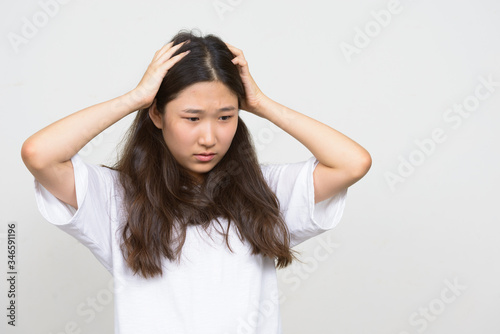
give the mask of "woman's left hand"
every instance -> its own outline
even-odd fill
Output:
[[[237,65],[239,70],[240,76],[243,82],[246,94],[246,100],[242,101],[241,108],[258,116],[263,117],[259,111],[261,107],[262,102],[267,98],[261,91],[250,74],[248,64],[245,59],[242,51],[227,43],[225,43],[229,49],[235,57],[232,60],[233,64]]]

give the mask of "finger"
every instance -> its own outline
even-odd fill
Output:
[[[232,60],[233,64],[242,66],[243,67],[248,66],[248,64],[246,60],[245,60],[243,56],[238,56],[233,59]]]
[[[232,64],[237,64],[242,66],[246,66],[248,65],[246,60],[243,54],[244,53],[240,53],[240,54],[234,56],[236,57],[231,60],[234,63]]]
[[[172,42],[165,44],[163,47],[156,51],[156,52],[153,58],[153,61],[157,60],[162,53],[173,45],[173,40]]]
[[[169,58],[180,48],[184,45],[191,41],[190,40],[186,40],[173,46],[168,47],[163,50],[163,52],[160,52],[159,56],[158,57],[158,61],[163,62],[167,60]]]
[[[239,49],[233,46],[228,43],[226,43],[226,44],[232,53],[236,56],[242,55],[243,54],[242,50]]]
[[[168,71],[169,69],[184,57],[189,53],[190,53],[191,50],[187,50],[177,55],[172,57],[166,61],[164,65],[165,65],[164,70]]]
[[[230,44],[226,42],[225,44],[229,47],[227,48],[239,50],[237,48]]]
[[[172,46],[164,51],[163,53],[159,55],[159,60],[163,61],[163,63],[166,59],[164,58],[169,58],[178,50],[184,45],[190,42],[190,40],[185,40],[187,41],[184,41],[175,45],[176,46]]]

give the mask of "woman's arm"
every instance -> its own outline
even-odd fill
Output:
[[[235,57],[232,62],[238,66],[247,96],[246,100],[242,105],[243,109],[269,120],[302,143],[318,159],[319,163],[315,169],[314,174],[315,202],[317,203],[331,197],[360,180],[369,170],[372,162],[370,154],[361,146],[351,139],[332,128],[318,121],[280,104],[272,100],[262,93],[251,76],[249,70],[248,64],[245,59],[242,51],[226,43]]]
[[[41,169],[49,165],[67,161],[85,146],[88,142],[117,121],[139,108],[139,104],[132,99],[132,91],[126,94],[108,101],[97,104],[71,114],[51,124],[40,130],[28,138],[23,144],[21,152],[22,158],[28,168]]]
[[[183,43],[173,46],[172,41],[156,52],[146,72],[137,87],[122,96],[95,105],[76,112],[45,127],[28,138],[23,144],[21,154],[23,161],[29,170],[38,181],[57,198],[77,208],[73,167],[70,159],[91,140],[107,128],[129,114],[139,109],[145,108],[151,105],[162,81],[168,70],[178,61],[189,52],[184,52],[173,57],[172,55]]]
[[[316,157],[319,162],[314,171],[315,202],[317,203],[335,195],[343,189],[348,187],[360,180],[368,171],[371,166],[371,156],[365,149],[353,140],[334,129],[318,121],[267,98],[263,98],[258,108],[258,113],[282,129],[303,144]]]

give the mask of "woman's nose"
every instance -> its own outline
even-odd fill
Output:
[[[214,145],[216,140],[215,131],[215,126],[213,125],[209,122],[206,123],[201,130],[200,137],[199,141],[201,145],[208,146],[210,146],[209,147]]]

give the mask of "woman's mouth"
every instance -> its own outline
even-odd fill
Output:
[[[215,154],[195,154],[195,157],[200,161],[201,161],[205,162],[210,161],[214,158]]]

